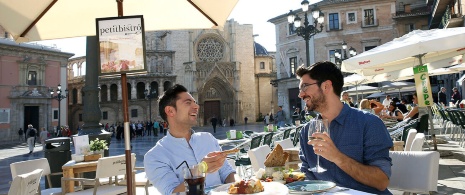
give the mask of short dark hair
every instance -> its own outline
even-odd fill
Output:
[[[311,78],[317,81],[319,87],[321,87],[321,83],[326,82],[324,81],[330,80],[332,83],[333,88],[333,92],[338,96],[340,97],[342,91],[343,83],[343,76],[341,70],[333,63],[328,61],[324,61],[322,62],[318,62],[309,67],[306,67],[303,65],[298,68],[296,72],[296,75],[300,78],[305,75],[307,75]]]
[[[183,92],[188,92],[188,91],[184,86],[177,84],[175,84],[175,85],[167,89],[164,93],[160,98],[159,101],[159,112],[161,116],[164,121],[167,121],[167,115],[165,112],[165,107],[170,106],[176,108],[176,102],[179,98],[178,94],[182,93]]]

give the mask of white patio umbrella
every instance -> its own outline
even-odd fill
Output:
[[[465,27],[460,27],[458,28],[423,30],[415,30],[401,37],[370,50],[348,59],[342,62],[341,70],[348,72],[354,72],[365,76],[385,73],[406,68],[411,68],[417,65],[434,62],[455,57],[465,53]]]
[[[461,71],[465,70],[465,63],[461,63],[463,64],[459,64],[454,66],[449,67],[449,69],[458,70],[456,71]]]
[[[407,68],[411,69],[415,66],[451,58],[465,54],[465,27],[459,27],[457,28],[422,30],[415,30],[401,37],[377,47],[373,49],[343,61],[340,69],[347,72],[354,72],[365,76],[379,74]],[[429,108],[430,124],[431,131],[433,129],[431,111]]]
[[[378,92],[374,93],[366,97],[367,98],[374,98],[386,96],[386,93],[384,92]]]
[[[430,75],[436,75],[449,74],[459,72],[451,68],[447,69],[441,68],[439,67],[445,67],[453,65],[455,65],[462,62],[463,55],[460,55],[444,59],[429,63],[425,63],[428,68]],[[371,81],[375,82],[392,81],[400,81],[404,80],[413,79],[413,75],[414,75],[412,67],[409,67],[402,69],[384,73],[373,76],[372,75]]]
[[[381,87],[386,91],[390,91],[388,90],[393,89],[398,90],[399,98],[401,98],[401,91],[400,91],[402,88],[413,87],[415,86],[415,83],[409,82],[394,82],[387,84]]]
[[[380,90],[376,87],[364,85],[360,85],[359,87],[358,85],[354,87],[347,90],[345,91],[349,93],[349,94],[353,94],[355,93],[357,97],[357,102],[359,99],[359,93],[361,93],[363,99],[363,94],[365,93],[376,92]]]
[[[16,41],[23,42],[85,36],[92,36],[96,34],[96,29],[95,18],[118,17],[117,1],[113,0],[41,0],[0,0],[0,25],[4,27],[6,31],[12,34]],[[195,29],[222,28],[226,20],[239,0],[130,0],[121,0],[124,12],[124,16],[137,15],[144,15],[145,31],[184,29]]]
[[[358,96],[358,92],[357,88],[362,84],[369,83],[371,82],[370,77],[366,77],[358,74],[353,74],[346,77],[344,77],[344,87],[355,86],[355,90],[357,98],[357,102],[359,98]]]

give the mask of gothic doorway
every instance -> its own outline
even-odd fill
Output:
[[[33,127],[39,130],[39,106],[25,106],[24,111],[24,120],[23,129],[26,130],[28,125],[32,123]]]
[[[221,114],[220,107],[220,101],[205,101],[204,104],[204,125],[210,124],[209,123],[211,118],[214,116],[218,119],[219,123],[221,121],[221,117],[220,112]]]

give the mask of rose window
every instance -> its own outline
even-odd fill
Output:
[[[220,60],[223,58],[224,48],[223,50],[223,45],[218,39],[211,37],[203,39],[198,45],[197,50],[197,52],[198,56],[201,61],[208,62],[215,62]]]

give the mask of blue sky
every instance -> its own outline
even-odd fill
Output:
[[[241,24],[253,24],[254,30],[254,34],[260,35],[254,39],[270,51],[275,51],[275,35],[274,24],[267,22],[270,19],[279,15],[288,13],[290,9],[294,10],[300,8],[301,0],[240,0],[234,9],[229,18],[239,22]],[[85,56],[85,37],[78,37],[76,38],[72,38],[55,40],[41,41],[38,43],[50,46],[56,45],[60,49],[65,52],[75,53],[74,57]],[[315,0],[310,0],[311,5]]]

